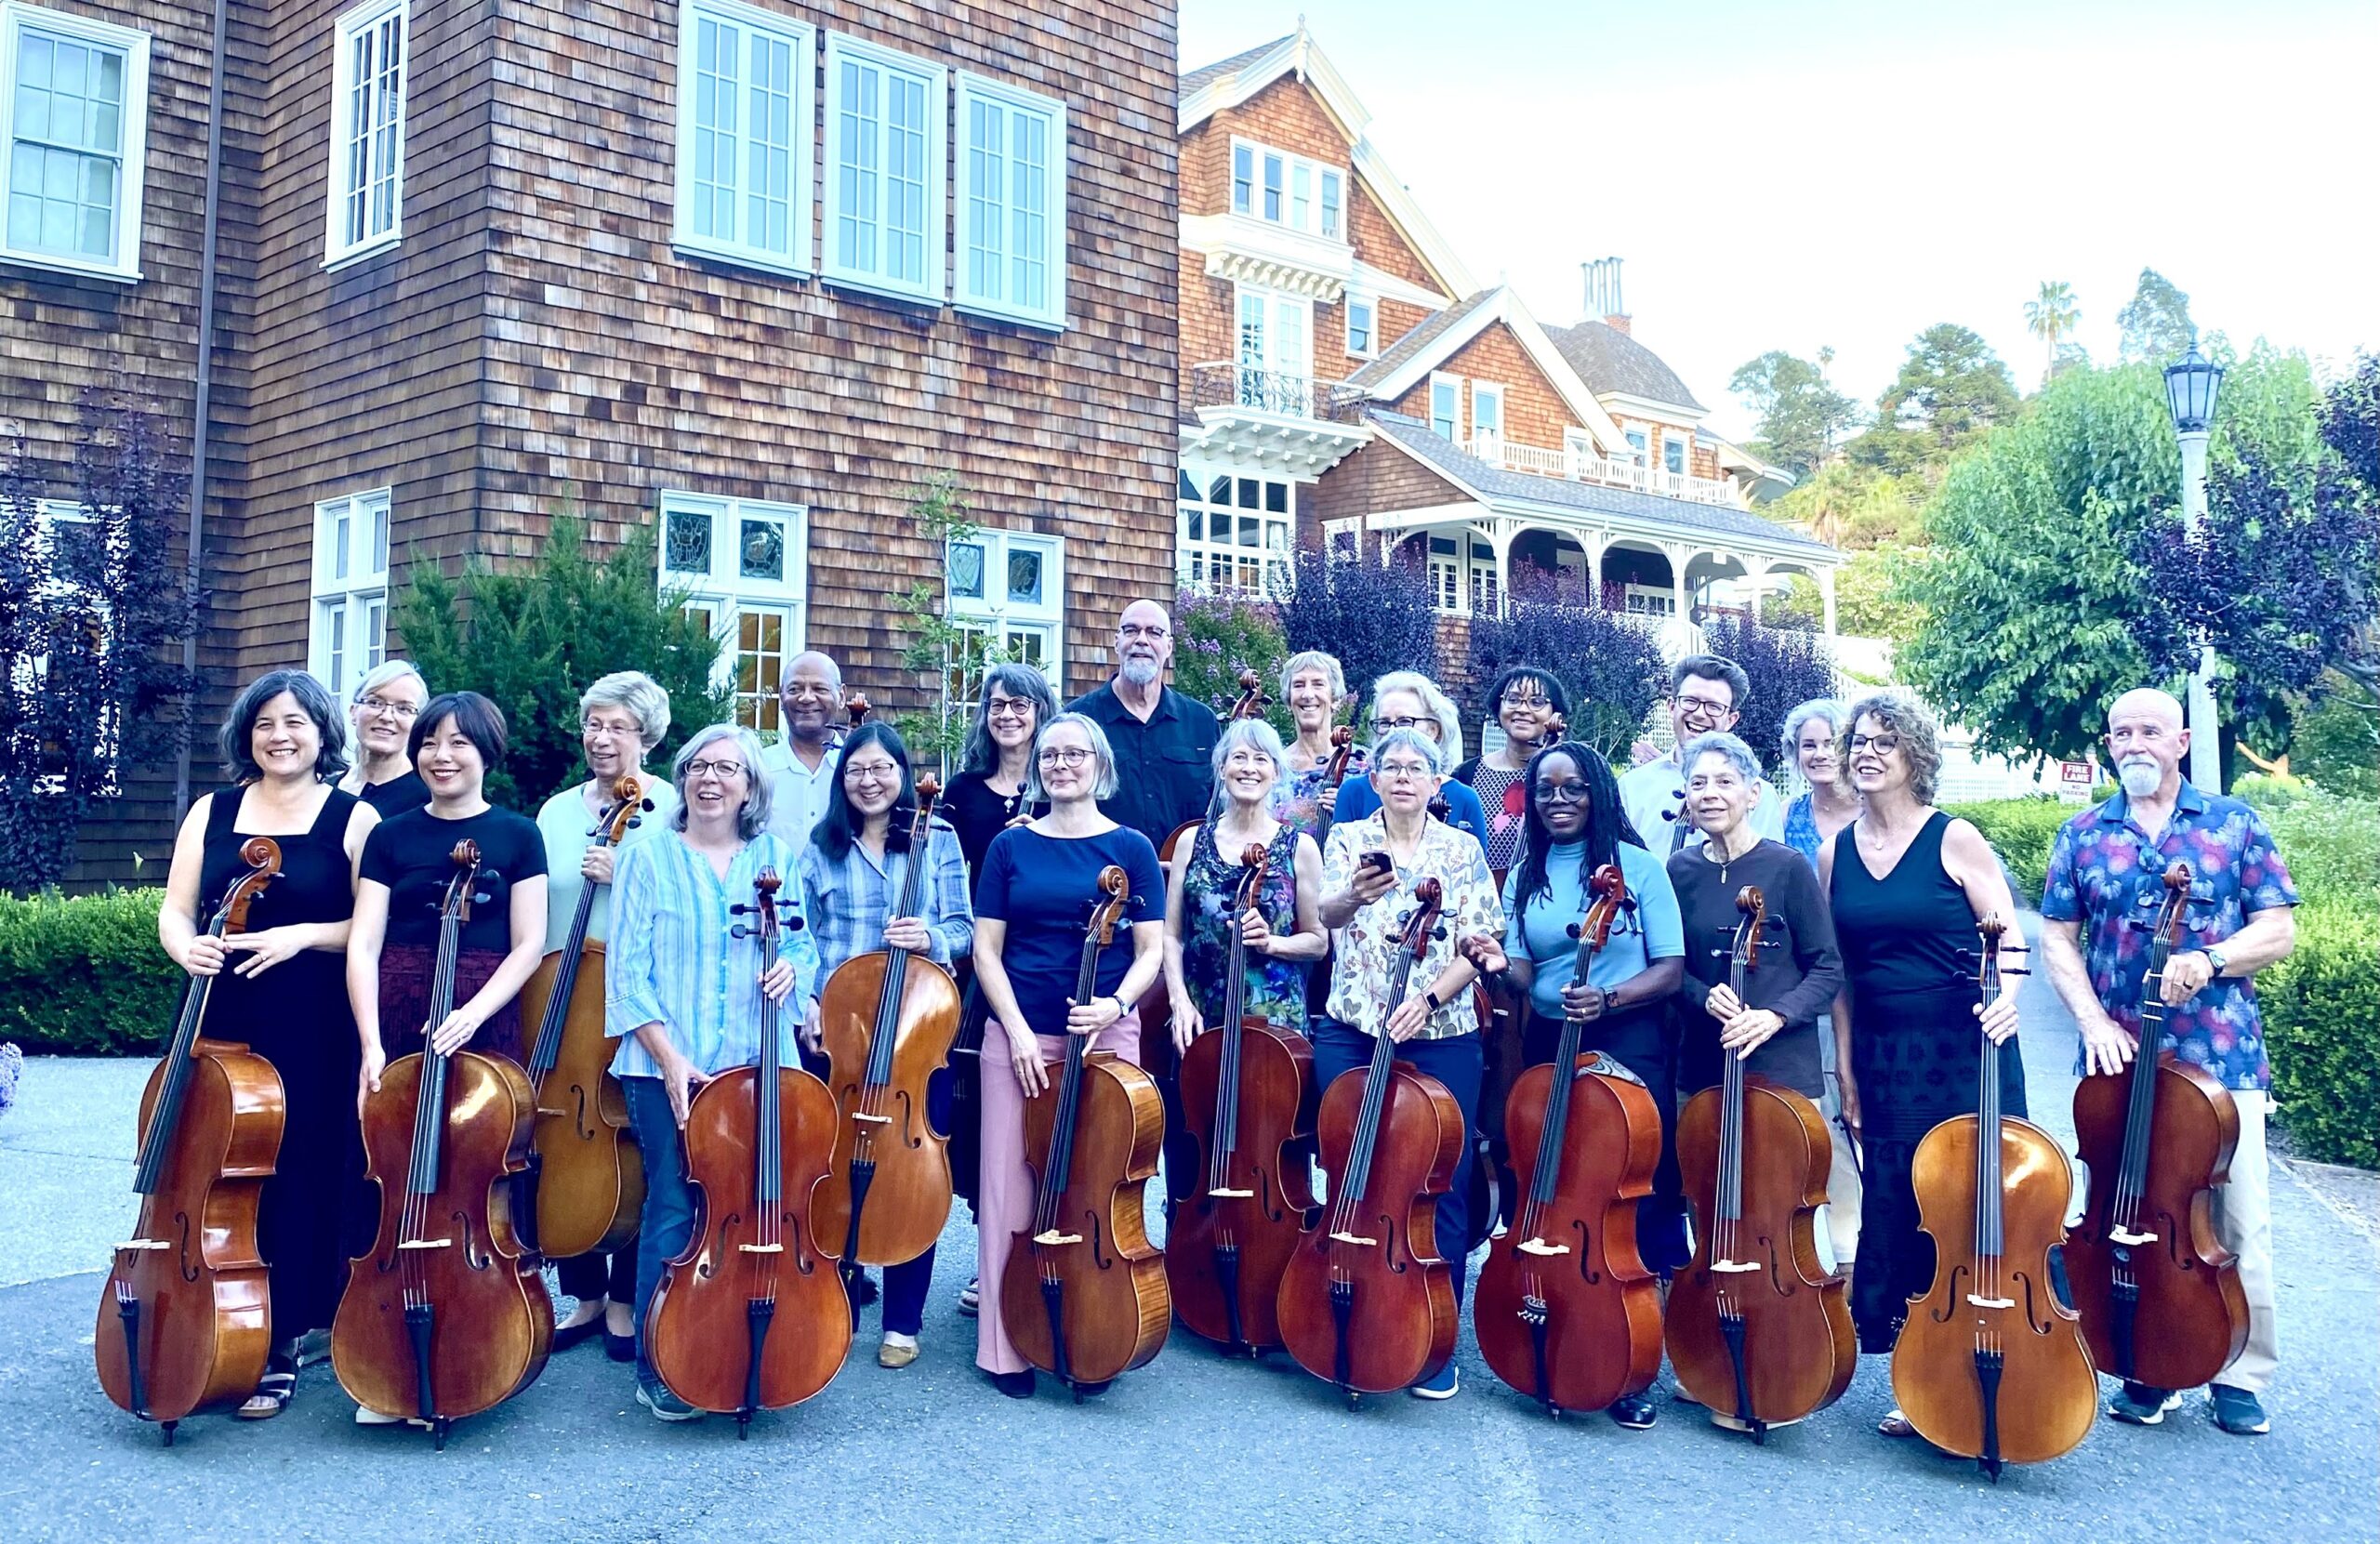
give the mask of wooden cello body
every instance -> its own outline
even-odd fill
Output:
[[[799,1405],[827,1386],[847,1356],[852,1336],[850,1300],[813,1224],[813,1197],[827,1170],[834,1137],[834,1102],[819,1078],[781,1060],[778,1006],[762,997],[760,1063],[721,1072],[696,1093],[683,1132],[688,1175],[696,1194],[696,1221],[684,1251],[667,1264],[646,1313],[646,1352],[654,1370],[672,1392],[701,1410],[735,1414],[741,1439],[758,1410]],[[765,868],[757,879],[755,904],[733,908],[758,919],[735,932],[759,938],[762,974],[777,958],[779,876]]]
[[[1257,904],[1267,863],[1264,847],[1250,844],[1232,902],[1223,1022],[1194,1040],[1181,1060],[1180,1087],[1187,1131],[1198,1143],[1197,1188],[1175,1206],[1164,1259],[1175,1312],[1193,1331],[1235,1352],[1276,1348],[1280,1342],[1276,1308],[1280,1280],[1316,1207],[1306,1154],[1316,1116],[1311,1047],[1302,1036],[1281,1031],[1263,1017],[1245,1014],[1246,957],[1236,921]]]
[[[263,1181],[271,1176],[284,1129],[284,1092],[274,1067],[239,1044],[199,1038],[214,977],[191,978],[175,1030],[146,1086],[140,1107],[135,1189],[142,1199],[133,1235],[115,1248],[93,1339],[98,1376],[110,1400],[139,1419],[157,1421],[169,1446],[178,1420],[199,1410],[244,1399],[254,1392],[267,1366],[271,1340],[268,1274],[258,1248],[258,1216]],[[226,893],[209,926],[215,936],[245,930],[248,904],[281,870],[278,844],[261,836],[244,843],[240,858],[249,866]]]
[[[554,1314],[536,1255],[518,1238],[511,1209],[515,1177],[527,1169],[536,1102],[523,1071],[509,1058],[462,1050],[442,1055],[427,1047],[389,1065],[362,1113],[368,1177],[377,1184],[379,1221],[371,1252],[356,1259],[332,1326],[332,1362],[341,1385],[364,1409],[421,1419],[443,1450],[452,1420],[488,1410],[525,1388],[542,1371],[551,1342]],[[454,851],[456,871],[441,911],[440,937],[425,1035],[452,1011],[460,923],[467,921],[482,867],[476,843],[463,841]]]
[[[1973,1458],[1995,1482],[2006,1463],[2045,1462],[2070,1450],[2086,1436],[2097,1412],[2097,1378],[2075,1313],[2058,1300],[2049,1274],[2049,1250],[2065,1240],[2064,1220],[2071,1194],[2071,1167],[2055,1141],[2037,1126],[2002,1113],[1997,1048],[1981,1036],[1978,1114],[1943,1120],[1919,1143],[1911,1168],[1922,1226],[1935,1243],[1936,1276],[1924,1293],[1910,1300],[1908,1316],[1891,1355],[1895,1399],[1919,1434],[1944,1451]],[[2001,995],[2003,921],[1989,917],[1980,923],[1979,986],[1986,1008]]]
[[[1164,1126],[1163,1103],[1149,1075],[1109,1052],[1087,1052],[1086,1036],[1069,1034],[1064,1061],[1024,1109],[1025,1152],[1036,1181],[1036,1207],[1029,1228],[1014,1235],[1000,1283],[1002,1322],[1015,1350],[1028,1364],[1068,1383],[1078,1398],[1148,1361],[1161,1349],[1172,1313],[1162,1256],[1147,1240],[1143,1219],[1145,1182],[1154,1175]],[[1098,951],[1110,943],[1127,898],[1128,878],[1120,867],[1109,866],[1098,878],[1102,897],[1088,924],[1075,1001],[1087,1003],[1095,993]]]
[[[1833,1150],[1824,1116],[1806,1096],[1744,1073],[1742,1058],[1723,1049],[1723,1082],[1695,1094],[1680,1116],[1676,1142],[1684,1187],[1696,1211],[1696,1253],[1672,1287],[1667,1305],[1666,1346],[1677,1380],[1722,1423],[1762,1441],[1769,1428],[1799,1421],[1840,1398],[1852,1379],[1858,1352],[1843,1278],[1823,1269],[1817,1253],[1815,1207],[1825,1203]],[[1743,1001],[1748,973],[1756,968],[1766,908],[1758,888],[1747,886],[1736,898],[1741,917],[1730,952],[1733,989]]]
[[[1316,1125],[1321,1161],[1330,1179],[1330,1198],[1302,1234],[1282,1279],[1276,1308],[1282,1343],[1306,1370],[1335,1385],[1353,1405],[1363,1395],[1409,1387],[1441,1370],[1453,1352],[1459,1324],[1451,1274],[1435,1239],[1436,1198],[1448,1189],[1467,1132],[1460,1106],[1442,1082],[1395,1059],[1394,1042],[1380,1035],[1369,1065],[1344,1073],[1324,1094]],[[1439,880],[1428,878],[1416,887],[1414,911],[1405,925],[1389,993],[1392,1007],[1404,998],[1414,962],[1426,953],[1444,899]]]
[[[1554,1062],[1522,1071],[1507,1097],[1505,1127],[1516,1176],[1523,1177],[1511,1226],[1493,1240],[1473,1295],[1473,1324],[1483,1357],[1499,1378],[1557,1417],[1565,1410],[1602,1409],[1651,1385],[1661,1362],[1661,1310],[1658,1284],[1639,1256],[1635,1235],[1636,1199],[1649,1194],[1661,1146],[1659,1109],[1643,1083],[1606,1057],[1580,1057],[1583,1024],[1566,1018]],[[1628,894],[1618,867],[1605,864],[1590,879],[1593,903],[1580,924],[1577,978],[1582,981]]]
[[[522,991],[523,1022],[536,1026],[525,1070],[536,1098],[531,1165],[523,1179],[524,1202],[520,1218],[531,1247],[549,1259],[562,1260],[624,1247],[637,1230],[644,1187],[641,1155],[630,1137],[624,1093],[609,1068],[617,1045],[604,1035],[604,945],[586,938],[597,887],[584,885],[564,946],[547,956]],[[597,845],[616,848],[650,804],[632,773],[617,780],[593,835]]]
[[[2089,1173],[2087,1208],[2064,1249],[2070,1288],[2096,1366],[2116,1377],[2162,1389],[2183,1390],[2212,1382],[2244,1348],[2251,1326],[2234,1258],[2217,1238],[2213,1217],[2214,1187],[2224,1183],[2239,1133],[2238,1110],[2228,1090],[2204,1071],[2159,1048],[2168,1012],[2161,997],[2162,970],[2181,939],[2193,876],[2186,864],[2175,863],[2163,878],[2168,893],[2155,930],[2142,1001],[2140,1050],[2128,1073],[2087,1076],[2076,1088],[2073,1108],[2079,1154]]]
[[[962,998],[949,971],[906,950],[880,949],[850,957],[829,978],[821,997],[821,1031],[829,1066],[826,1083],[836,1108],[830,1170],[812,1196],[816,1234],[839,1250],[846,1287],[864,1265],[892,1266],[916,1259],[935,1244],[947,1220],[954,1195],[946,1134],[934,1128],[928,1115],[928,1083],[947,1063],[960,1023]],[[919,916],[939,785],[930,776],[917,782],[915,816],[908,828],[907,872],[893,917]]]

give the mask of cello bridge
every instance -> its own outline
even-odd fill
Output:
[[[737,1246],[739,1252],[749,1254],[781,1254],[785,1252],[785,1247],[781,1242],[771,1244],[741,1244]]]
[[[1712,1262],[1710,1268],[1715,1273],[1758,1273],[1762,1268],[1758,1263],[1721,1260]]]
[[[1210,1198],[1224,1199],[1253,1198],[1255,1192],[1248,1189],[1223,1188],[1210,1188],[1207,1194]]]
[[[441,1248],[451,1247],[454,1240],[443,1238],[439,1239],[416,1239],[401,1241],[397,1247],[400,1251]]]
[[[852,1118],[855,1121],[878,1125],[891,1125],[891,1117],[881,1115],[854,1111]]]
[[[1972,1306],[1981,1309],[1999,1310],[2012,1309],[2016,1306],[2014,1299],[1995,1298],[1986,1298],[1977,1294],[1968,1294],[1966,1300]]]
[[[2158,1235],[2152,1233],[2135,1233],[2125,1227],[2119,1226],[2110,1229],[2108,1236],[2112,1243],[2127,1247],[2137,1247],[2156,1242]]]
[[[1532,1237],[1515,1246],[1517,1251],[1535,1256],[1550,1258],[1569,1254],[1570,1249],[1567,1245],[1553,1244],[1540,1238]]]
[[[169,1241],[152,1239],[134,1239],[121,1243],[115,1247],[119,1252],[127,1250],[139,1251],[168,1250],[174,1247]]]
[[[1366,1247],[1377,1247],[1378,1239],[1363,1236],[1342,1231],[1332,1233],[1329,1236],[1332,1241],[1348,1245]]]
[[[1051,1247],[1074,1245],[1083,1242],[1081,1234],[1063,1233],[1053,1229],[1036,1235],[1032,1241],[1036,1246]]]

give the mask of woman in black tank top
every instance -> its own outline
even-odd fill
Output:
[[[1867,802],[1865,812],[1821,851],[1822,865],[1849,986],[1835,1017],[1845,1110],[1864,1146],[1861,1241],[1851,1306],[1864,1353],[1890,1351],[1911,1295],[1925,1290],[1934,1274],[1932,1243],[1921,1230],[1910,1171],[1918,1142],[1941,1120],[1976,1112],[1983,1047],[1978,1029],[2003,1034],[1997,1050],[2005,1113],[2021,1117],[2026,1110],[2013,992],[1979,1027],[1974,960],[1977,920],[1991,914],[2013,919],[2016,907],[1995,856],[1976,827],[1931,807],[1940,761],[1932,721],[1911,698],[1884,693],[1853,706],[1849,767]]]

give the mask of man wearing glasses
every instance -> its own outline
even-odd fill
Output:
[[[1657,855],[1673,853],[1702,839],[1685,812],[1685,771],[1679,759],[1683,746],[1699,735],[1733,732],[1751,690],[1748,677],[1738,664],[1720,655],[1699,654],[1683,657],[1673,667],[1669,707],[1674,746],[1664,757],[1626,772],[1618,779],[1623,807],[1632,825]],[[1783,839],[1783,803],[1773,785],[1763,780],[1748,823],[1762,838]]]
[[[789,664],[779,689],[781,738],[760,753],[760,771],[770,781],[771,809],[768,828],[799,851],[807,845],[811,831],[824,813],[832,790],[834,758],[841,744],[842,685],[838,666],[826,654],[813,651],[798,654]]]
[[[1103,814],[1141,833],[1159,850],[1174,827],[1205,815],[1213,791],[1211,759],[1220,726],[1210,708],[1163,684],[1173,652],[1169,613],[1152,600],[1132,601],[1121,614],[1116,634],[1117,673],[1110,681],[1069,704],[1069,711],[1085,714],[1100,724],[1112,746],[1118,788],[1115,795],[1099,802]]]

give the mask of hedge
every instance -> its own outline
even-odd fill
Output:
[[[2017,798],[1944,806],[1947,813],[1973,822],[2008,867],[2017,904],[2028,908],[2038,908],[2044,886],[2048,860],[2056,830],[2079,810],[2047,795]]]
[[[49,893],[24,900],[0,896],[0,1040],[13,1041],[28,1053],[90,1055],[153,1052],[168,1035],[177,1015],[184,977],[157,944],[156,919],[163,891],[151,888],[67,898]]]

